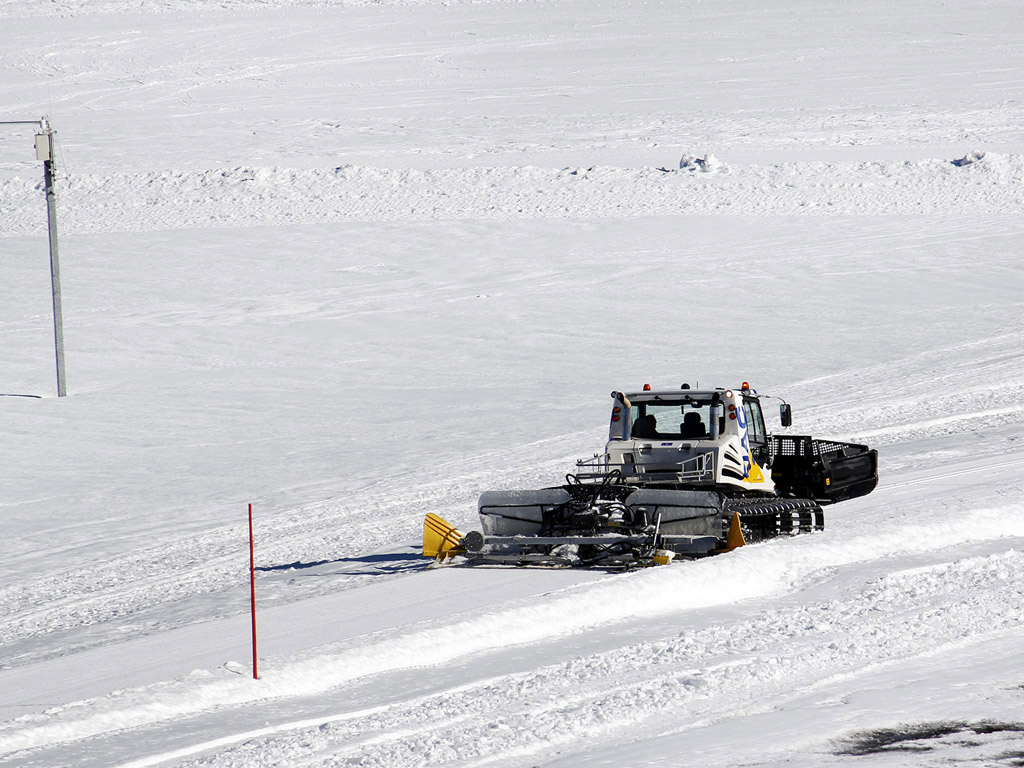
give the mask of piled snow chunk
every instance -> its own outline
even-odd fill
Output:
[[[679,165],[680,170],[698,171],[706,173],[719,172],[728,172],[728,166],[709,153],[702,157],[686,153],[681,157]]]
[[[963,157],[952,161],[952,165],[959,167],[971,165],[984,159],[986,154],[985,152],[976,150],[967,154]]]

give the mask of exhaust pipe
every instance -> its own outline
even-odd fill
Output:
[[[710,410],[710,425],[709,436],[711,440],[718,439],[720,432],[720,420],[723,414],[723,409],[720,395],[716,392],[712,399]]]

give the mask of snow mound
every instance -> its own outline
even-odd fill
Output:
[[[977,150],[967,154],[963,157],[952,161],[953,166],[961,167],[971,165],[983,161],[986,156],[986,152]]]
[[[726,164],[717,159],[714,155],[706,154],[702,157],[685,153],[680,160],[679,165],[679,170],[697,171],[705,173],[727,173],[730,169]]]

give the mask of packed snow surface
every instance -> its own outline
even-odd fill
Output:
[[[57,194],[68,397],[56,398],[46,211],[31,125],[0,125],[0,314],[4,556],[0,562],[0,766],[13,768],[187,766],[784,766],[1011,766],[1024,764],[1024,266],[1024,25],[1015,0],[683,3],[558,0],[0,0],[0,122],[50,118],[57,132]],[[470,531],[481,490],[556,485],[578,458],[602,450],[611,389],[731,385],[745,381],[794,405],[794,433],[867,443],[879,449],[881,484],[870,496],[827,508],[825,532],[750,546],[713,558],[627,573],[543,569],[432,567],[418,555],[423,516],[431,511]],[[260,679],[252,679],[247,504],[254,505]]]

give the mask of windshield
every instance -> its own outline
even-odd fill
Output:
[[[654,439],[698,439],[710,436],[710,419],[711,397],[701,398],[690,397],[682,400],[667,401],[663,400],[637,403],[631,406],[633,428],[631,437]],[[724,430],[724,415],[720,420],[720,432]]]

